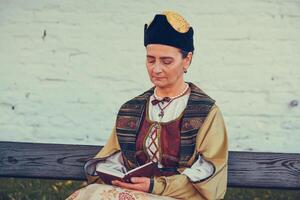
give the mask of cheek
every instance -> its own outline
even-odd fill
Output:
[[[149,76],[151,77],[152,71],[153,71],[153,67],[149,65],[146,64],[147,71]]]
[[[183,75],[183,71],[181,65],[175,65],[177,66],[173,66],[172,70],[169,70],[168,74],[169,74],[171,79],[177,79],[177,78],[182,76]]]

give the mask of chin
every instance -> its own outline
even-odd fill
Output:
[[[167,86],[168,84],[166,82],[162,81],[159,81],[155,80],[157,81],[152,81],[152,82],[156,87],[163,88]]]

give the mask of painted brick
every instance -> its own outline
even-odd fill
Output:
[[[30,0],[25,3],[15,0],[0,0],[0,140],[84,144],[104,144],[112,129],[118,109],[125,101],[141,93],[151,86],[145,67],[145,50],[143,46],[143,25],[151,20],[154,14],[162,10],[175,10],[181,13],[192,25],[195,31],[195,45],[196,49],[192,64],[186,77],[186,81],[193,81],[214,98],[221,109],[227,124],[231,150],[287,152],[299,152],[300,131],[300,111],[299,107],[300,95],[300,59],[300,2],[291,0],[281,1],[277,0],[213,1],[204,0],[176,1],[167,0],[139,1],[69,1],[36,1]]]

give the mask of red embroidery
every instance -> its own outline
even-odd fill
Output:
[[[135,200],[134,196],[127,192],[123,192],[119,193],[119,200]]]
[[[117,121],[117,128],[133,129],[136,129],[137,127],[137,123],[138,119],[137,118],[133,118],[119,117]]]

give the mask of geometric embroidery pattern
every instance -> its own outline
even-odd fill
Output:
[[[154,124],[156,125],[152,127],[151,131],[148,136],[147,141],[148,146],[147,147],[148,153],[150,157],[150,161],[157,162],[158,162],[159,158],[158,141],[158,132],[159,126],[158,124]]]

